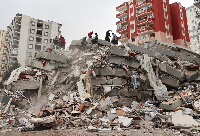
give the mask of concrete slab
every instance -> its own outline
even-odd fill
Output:
[[[160,106],[161,108],[166,110],[170,110],[170,111],[175,109],[183,104],[182,100],[180,99],[178,99],[172,98],[168,100],[161,103]]]
[[[111,55],[124,56],[125,55],[124,51],[125,49],[124,48],[120,48],[116,46],[112,46],[111,49],[111,54],[110,52]]]
[[[196,127],[200,126],[200,124],[196,121],[194,120],[192,116],[188,115],[174,114],[172,114],[172,123],[173,123],[175,127],[187,128]]]
[[[51,71],[55,69],[56,67],[52,65],[48,64],[47,63],[44,67],[42,63],[42,62],[37,60],[33,60],[32,65],[32,67],[43,70],[47,71]]]
[[[19,80],[15,82],[14,82],[6,87],[8,88],[6,89],[11,90],[15,90],[13,89],[18,90],[31,90],[38,89],[40,84],[39,81],[35,80]]]
[[[162,75],[159,77],[162,82],[163,83],[172,87],[175,87],[176,88],[180,86],[179,81],[179,80],[173,78],[165,75]]]
[[[42,59],[50,60],[58,62],[67,63],[67,57],[66,56],[53,53],[50,53],[42,51],[40,52],[36,55],[36,58],[39,59],[41,58]]]

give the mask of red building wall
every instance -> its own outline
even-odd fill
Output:
[[[182,32],[181,22],[180,13],[179,4],[177,3],[172,3],[174,4],[170,4],[171,17],[172,21],[171,22],[173,30],[172,31],[173,35],[173,39],[175,40],[179,39],[183,39]]]

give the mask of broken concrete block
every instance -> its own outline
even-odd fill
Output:
[[[57,54],[53,53],[50,53],[42,51],[40,52],[36,55],[37,60],[38,59],[43,59],[50,60],[58,62],[67,63],[67,57],[64,55]]]
[[[179,80],[176,79],[169,76],[163,75],[162,76],[161,74],[160,79],[162,82],[163,83],[170,86],[175,87],[179,87]]]
[[[168,74],[173,76],[179,79],[183,77],[184,75],[184,73],[180,71],[175,69],[176,68],[171,68],[173,67],[169,66],[165,63],[160,63],[159,66],[160,69],[165,72],[168,73]]]
[[[133,59],[123,59],[122,62],[123,65],[126,65],[133,68],[138,68],[140,65],[141,64],[137,61]]]
[[[52,65],[48,64],[47,63],[44,67],[42,63],[42,62],[37,60],[33,60],[32,65],[32,67],[43,70],[47,71],[51,71],[55,69],[56,67]]]
[[[181,99],[172,98],[168,100],[161,103],[160,106],[162,109],[169,110],[173,110],[182,105],[183,103]]]
[[[117,114],[111,114],[107,116],[106,119],[107,119],[112,122],[118,117]]]
[[[119,122],[123,124],[124,127],[129,127],[131,124],[133,120],[133,118],[123,117],[124,116],[119,116],[118,119]]]
[[[112,46],[111,49],[111,55],[123,56],[124,54],[124,48],[120,48],[116,46]]]
[[[7,86],[7,89],[10,90],[15,90],[13,89],[18,90],[34,90],[39,88],[40,82],[36,80],[19,80],[17,81],[12,83],[12,84]]]
[[[174,114],[172,114],[172,123],[173,123],[175,127],[187,128],[196,127],[200,126],[200,124],[196,121],[194,120],[192,116],[188,115]]]
[[[54,99],[55,95],[51,93],[48,98],[48,100],[52,101]]]
[[[121,78],[114,78],[113,81],[113,85],[122,85],[122,81]]]

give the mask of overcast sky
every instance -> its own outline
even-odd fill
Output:
[[[100,38],[104,39],[107,30],[112,30],[116,33],[116,22],[118,21],[116,18],[116,7],[125,2],[129,0],[1,0],[1,6],[0,11],[1,15],[0,22],[0,29],[6,29],[7,26],[10,25],[11,21],[17,13],[19,13],[30,16],[30,17],[43,20],[45,21],[49,20],[63,24],[61,31],[62,35],[65,37],[67,46],[71,43],[72,40],[76,40],[80,39],[85,36],[87,36],[87,33],[91,31],[97,32]],[[170,0],[170,3],[177,2],[181,2],[184,7],[188,7],[193,5],[193,0]]]

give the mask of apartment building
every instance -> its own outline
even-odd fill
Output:
[[[181,4],[182,3],[176,3],[178,2],[171,4],[170,5],[171,16],[172,22],[171,20],[172,28],[173,42],[178,45],[180,45],[186,48],[190,49],[190,40],[188,30],[187,19],[185,6],[184,8]]]
[[[200,0],[194,0],[194,5],[199,8],[200,8]]]
[[[5,71],[5,67],[6,53],[6,45],[7,47],[6,42],[6,31],[4,30],[0,30],[0,83],[2,80],[2,78]]]
[[[146,43],[150,43],[153,39],[157,39],[157,40],[169,43],[177,43],[181,46],[189,48],[189,35],[188,37],[185,41],[182,35],[182,37],[178,35],[173,36],[173,29],[176,25],[181,26],[182,26],[182,22],[185,22],[186,17],[182,17],[184,21],[181,21],[182,18],[175,18],[175,16],[179,17],[179,16],[183,15],[184,10],[177,9],[172,6],[169,4],[169,0],[131,0],[128,2],[126,2],[116,8],[116,9],[119,13],[115,16],[120,20],[116,23],[117,27],[117,32],[122,35],[119,39],[121,43],[127,42],[127,41],[135,44],[138,45]],[[174,13],[171,13],[171,9],[176,10],[180,13],[175,15],[171,16]],[[186,27],[187,30],[187,24],[183,23],[185,29]],[[179,22],[177,24],[175,23],[173,24],[171,23],[175,21]],[[187,34],[185,31],[185,37],[187,37]],[[173,16],[173,21],[172,19]]]
[[[30,63],[30,62],[39,51],[43,51],[50,43],[50,39],[53,39],[61,34],[60,30],[62,25],[58,23],[51,21],[45,21],[29,17],[30,16],[23,15],[18,13],[14,18],[11,23],[7,28],[7,38],[8,36],[7,45],[7,59],[6,57],[7,64],[7,68],[8,68],[17,60],[23,66]]]
[[[190,40],[191,46],[191,50],[197,53],[200,53],[200,15],[199,17],[200,13],[200,9],[193,5],[194,6],[189,7],[186,9],[187,19],[188,23],[187,21],[188,27]]]

